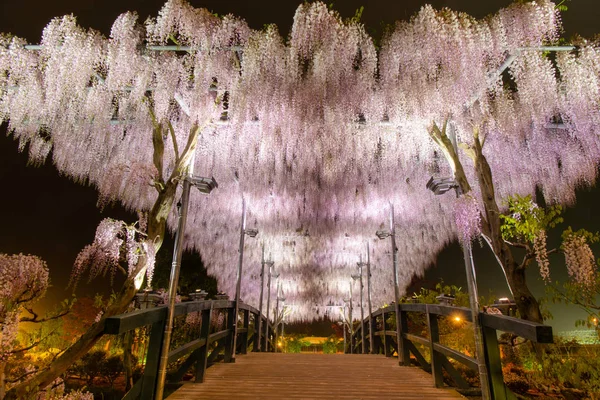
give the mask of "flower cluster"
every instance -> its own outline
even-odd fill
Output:
[[[586,236],[572,232],[563,237],[562,248],[565,258],[567,269],[570,277],[574,280],[576,284],[585,289],[589,288],[594,285],[597,269],[594,256],[589,244]]]
[[[455,221],[458,228],[459,236],[460,240],[464,242],[470,242],[481,234],[481,212],[475,198],[469,195],[463,195],[455,202]]]
[[[540,230],[534,240],[533,244],[535,255],[536,261],[538,265],[540,270],[540,274],[544,281],[550,282],[550,276],[549,261],[547,251],[547,234],[545,230]]]
[[[116,200],[133,210],[151,210],[159,195],[161,180],[171,178],[182,150],[195,139],[194,174],[215,177],[220,187],[208,197],[192,191],[185,240],[186,249],[197,249],[222,291],[235,292],[237,253],[231,250],[238,237],[242,194],[249,203],[248,224],[256,226],[281,275],[279,282],[293,307],[289,319],[314,318],[328,313],[348,295],[348,281],[358,257],[370,243],[372,268],[373,302],[375,307],[388,302],[393,280],[388,241],[375,241],[373,230],[388,229],[389,204],[395,205],[396,241],[399,248],[401,289],[433,262],[438,252],[453,239],[469,240],[479,233],[478,190],[456,204],[449,196],[434,197],[423,185],[432,176],[451,176],[451,170],[427,132],[434,120],[439,126],[448,115],[459,143],[473,145],[473,125],[486,140],[483,151],[493,171],[494,189],[498,198],[541,190],[548,203],[573,203],[576,185],[595,182],[600,155],[600,51],[590,42],[551,61],[542,52],[526,50],[556,41],[561,26],[554,4],[546,0],[514,3],[486,19],[477,19],[463,13],[425,6],[409,21],[397,23],[377,46],[357,19],[347,20],[321,2],[304,2],[296,11],[289,39],[282,37],[275,26],[253,31],[245,21],[231,15],[220,17],[181,0],[168,0],[157,17],[142,23],[134,12],[118,16],[108,38],[78,25],[72,16],[54,19],[42,33],[42,51],[26,51],[24,39],[0,37],[0,116],[33,163],[49,157],[61,173],[99,188],[101,204]],[[104,223],[93,244],[82,252],[75,265],[76,278],[90,265],[92,276],[114,271],[119,261],[129,263],[128,272],[144,257],[152,259],[153,243],[146,244],[118,223]],[[243,279],[243,299],[258,305],[259,279]],[[257,241],[246,240],[245,258],[256,261],[261,255]],[[512,85],[505,85],[498,69],[510,55],[517,57],[508,68]],[[460,154],[469,182],[477,182],[471,159]],[[180,45],[188,51],[166,52],[142,47]],[[248,262],[244,276],[259,276],[260,262]],[[172,231],[177,225],[177,212],[173,208],[166,223]]]
[[[30,306],[43,297],[49,284],[48,269],[45,262],[36,256],[19,254],[15,255],[0,254],[0,363],[4,362],[11,354],[18,331],[19,317],[24,308]]]
[[[126,271],[130,276],[140,269],[138,263],[142,257],[146,270],[148,287],[150,286],[155,264],[156,252],[155,246],[143,239],[143,233],[137,232],[133,226],[129,226],[123,221],[106,218],[98,225],[93,243],[84,247],[75,260],[70,284],[76,285],[85,271],[89,269],[89,281],[99,276],[109,274],[112,281],[122,261],[128,266]]]

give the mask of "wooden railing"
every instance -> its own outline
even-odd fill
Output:
[[[188,342],[170,351],[168,358],[169,363],[185,358],[175,373],[168,376],[167,384],[178,384],[191,367],[195,365],[195,382],[203,382],[206,369],[218,361],[230,362],[236,358],[232,353],[234,335],[237,335],[236,354],[246,354],[249,347],[259,335],[264,341],[264,332],[257,336],[254,327],[258,325],[258,318],[262,318],[262,326],[266,327],[266,318],[255,308],[242,303],[239,304],[240,316],[236,325],[233,321],[235,302],[227,300],[204,300],[178,303],[175,307],[175,318],[198,312],[201,319],[199,334]],[[153,399],[156,388],[160,356],[167,315],[167,306],[159,306],[106,318],[105,334],[119,335],[143,327],[149,327],[149,334],[144,372],[142,376],[125,395],[122,399]],[[269,350],[273,349],[273,330],[269,328]],[[214,319],[221,319],[222,323],[216,324]]]
[[[395,325],[391,327],[387,321],[390,316],[395,314],[395,306],[393,305],[380,309],[373,313],[370,321],[368,316],[363,322],[358,324],[350,340],[350,345],[353,353],[362,353],[361,328],[365,327],[365,353],[384,354],[389,357],[396,351],[401,365],[410,365],[411,354],[422,368],[432,373],[435,387],[444,387],[443,370],[449,375],[457,387],[464,390],[471,390],[470,386],[449,360],[450,358],[477,372],[477,360],[456,350],[441,344],[437,317],[458,318],[463,321],[472,322],[472,314],[469,308],[446,306],[435,304],[399,304],[401,334],[399,347]],[[506,387],[503,377],[497,331],[510,333],[536,343],[553,343],[552,327],[504,315],[479,313],[482,327],[485,351],[485,362],[487,367],[492,400],[516,399],[515,395]],[[418,313],[425,317],[428,338],[408,332],[408,313]],[[430,362],[426,360],[415,344],[420,344],[429,350]],[[369,332],[373,333],[373,344],[369,340]]]

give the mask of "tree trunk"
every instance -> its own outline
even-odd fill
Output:
[[[533,322],[543,323],[543,318],[538,301],[533,295],[526,284],[525,268],[519,268],[519,266],[515,264],[512,268],[507,269],[506,273],[508,281],[513,293],[515,302],[521,318]]]
[[[483,230],[490,236],[493,249],[501,263],[507,278],[507,282],[511,289],[521,318],[527,320],[534,322],[543,323],[543,320],[539,304],[529,289],[526,282],[525,269],[515,262],[512,250],[502,237],[501,228],[502,222],[500,218],[500,211],[496,201],[491,168],[482,152],[482,143],[480,142],[478,129],[475,129],[474,138],[475,166],[482,198],[484,204],[485,218],[481,223],[486,225]]]

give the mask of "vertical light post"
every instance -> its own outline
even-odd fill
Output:
[[[241,286],[243,260],[244,242],[245,236],[256,237],[258,233],[258,229],[246,229],[246,205],[245,198],[242,198],[242,215],[240,231],[239,249],[238,250],[239,254],[237,276],[235,299],[235,305],[233,319],[234,328],[231,353],[231,362],[235,362],[235,357],[237,342],[238,321]]]
[[[262,319],[263,301],[264,283],[264,279],[265,265],[269,266],[269,285],[270,283],[270,269],[273,265],[273,261],[265,261],[265,247],[263,242],[262,246],[261,267],[261,283],[259,305],[259,313],[258,326],[256,334],[257,339],[256,341],[257,351],[261,352],[262,338]]]
[[[346,319],[346,313],[345,308],[346,310],[346,306],[345,303],[341,310],[342,316],[343,339],[344,341],[344,354],[346,354],[347,348],[347,338]]]
[[[481,388],[482,398],[486,400],[491,398],[491,393],[487,369],[485,362],[485,350],[483,340],[483,335],[479,313],[478,290],[477,290],[475,266],[473,261],[472,250],[470,241],[462,240],[461,243],[464,258],[469,296],[473,325],[476,352],[475,357],[477,362]],[[426,183],[426,188],[430,190],[436,195],[441,195],[454,188],[457,197],[463,195],[462,189],[456,180],[456,176],[452,178],[432,178]],[[450,124],[450,130],[449,137],[456,155],[458,158],[458,148],[455,133]],[[453,171],[455,173],[454,163],[450,163]]]
[[[274,266],[275,265],[271,264],[269,271],[267,287],[267,305],[265,337],[265,351],[269,351],[268,343],[269,337],[269,326],[270,322],[269,318],[270,314],[271,280],[271,277],[278,278],[280,273],[274,271]]]
[[[403,356],[404,352],[403,345],[401,327],[401,319],[399,305],[400,296],[397,260],[397,249],[395,239],[395,220],[393,204],[390,203],[390,230],[388,231],[381,230],[376,232],[377,237],[382,240],[387,237],[391,237],[393,267],[394,281],[395,305],[396,325],[397,349],[399,364],[403,365]]]
[[[280,284],[278,281],[276,288],[276,300],[274,321],[275,341],[275,353],[279,352],[278,351],[279,339],[279,308],[280,294],[279,296],[280,288]]]
[[[372,311],[371,288],[371,278],[370,251],[369,244],[367,241],[367,264],[366,262],[367,270],[367,292],[369,316],[369,353],[373,355],[373,345],[374,341],[373,332],[373,326],[374,324],[372,316]]]
[[[161,350],[157,382],[154,398],[160,400],[163,398],[170,343],[174,317],[174,312],[183,248],[183,242],[189,204],[190,190],[192,186],[196,187],[201,193],[208,194],[214,189],[218,187],[218,185],[214,178],[194,177],[190,169],[183,182],[183,187],[180,205],[178,203],[178,227],[176,233],[173,257],[169,283],[167,316]],[[193,157],[190,164],[193,165]]]
[[[363,299],[363,290],[362,267],[364,263],[362,261],[362,255],[360,255],[360,260],[357,264],[358,268],[358,274],[353,274],[352,277],[354,281],[358,280],[360,285],[360,308],[361,320],[360,324],[361,328],[361,353],[365,355],[365,336],[364,331],[365,327],[364,322]]]
[[[284,352],[285,348],[285,339],[284,335],[285,317],[285,297],[281,297],[282,305],[281,318],[280,316],[281,322],[281,339],[280,339],[282,343],[282,352]]]
[[[349,297],[348,301],[349,305],[349,330],[350,336],[349,340],[350,346],[350,354],[353,354],[353,335],[354,331],[353,326],[353,312],[352,291],[352,281],[350,281],[349,289]]]

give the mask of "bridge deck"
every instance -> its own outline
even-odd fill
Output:
[[[207,370],[204,384],[187,383],[170,396],[168,400],[191,399],[195,400],[206,399],[338,399],[454,399],[464,397],[451,389],[438,389],[434,387],[431,375],[416,367],[399,367],[396,359],[377,355],[353,355],[249,353],[248,355],[237,355],[235,363],[219,363]]]

